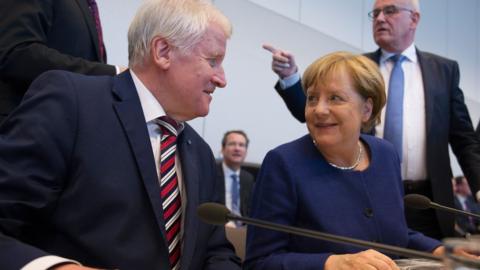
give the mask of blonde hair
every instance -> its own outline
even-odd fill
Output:
[[[305,94],[308,89],[312,87],[316,87],[318,83],[322,83],[331,78],[331,75],[337,74],[344,71],[351,79],[355,90],[366,100],[369,98],[372,100],[372,113],[369,120],[362,125],[362,132],[369,132],[376,124],[380,123],[380,113],[386,101],[385,87],[383,78],[378,68],[377,64],[366,57],[362,55],[358,55],[347,52],[335,52],[324,56],[313,62],[305,71],[302,78],[302,84]]]
[[[146,0],[138,10],[128,30],[128,42],[129,66],[131,67],[142,63],[149,54],[151,47],[151,40],[157,36],[164,38],[168,43],[177,48],[182,52],[186,53],[198,43],[201,39],[208,26],[212,23],[216,23],[221,26],[228,39],[231,36],[232,28],[230,21],[208,0]]]

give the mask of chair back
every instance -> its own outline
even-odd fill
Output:
[[[245,258],[246,236],[247,230],[247,226],[238,227],[226,226],[225,225],[225,230],[227,239],[231,242],[235,249],[236,254],[242,261],[243,262]]]

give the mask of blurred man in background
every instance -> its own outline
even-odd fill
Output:
[[[242,165],[246,157],[249,141],[246,133],[240,130],[232,130],[225,133],[222,140],[222,153],[223,159],[221,163],[217,165],[217,169],[219,181],[224,181],[225,185],[225,204],[229,210],[238,215],[248,216],[250,205],[250,196],[254,183],[254,176],[247,171],[241,168]],[[231,222],[227,225],[241,226],[240,222],[236,223]]]
[[[454,200],[455,204],[455,208],[471,213],[480,214],[480,206],[473,197],[466,178],[463,176],[457,176],[452,180],[454,194],[455,196]],[[456,227],[455,225],[456,231],[459,235],[464,236],[468,234],[478,234],[479,230],[480,220],[475,218],[463,215],[456,215]]]

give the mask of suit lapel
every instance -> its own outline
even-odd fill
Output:
[[[425,99],[426,128],[426,133],[427,138],[435,135],[430,133],[432,132],[432,128],[433,118],[435,114],[434,112],[435,98],[435,92],[436,91],[432,90],[437,88],[436,84],[436,80],[431,80],[431,78],[435,78],[438,76],[432,68],[433,66],[427,56],[417,49],[416,50],[419,63],[422,75]]]
[[[91,37],[92,42],[93,42],[97,59],[101,62],[105,60],[100,58],[100,53],[99,44],[96,26],[91,12],[86,1],[87,0],[75,0],[82,11],[86,24],[88,27]]]
[[[191,131],[189,126],[186,124],[185,128],[179,137],[178,150],[180,154],[182,173],[182,179],[186,192],[183,194],[188,194],[187,204],[185,208],[184,217],[184,222],[183,247],[181,257],[181,269],[189,269],[189,264],[194,253],[196,243],[197,235],[192,232],[198,231],[198,218],[196,218],[197,207],[199,204],[200,189],[199,184],[199,168],[197,167],[197,163],[193,158],[191,147],[194,142],[192,140],[190,135]],[[189,234],[184,233],[189,231]]]
[[[221,163],[217,164],[217,181],[221,182],[225,182],[225,178],[223,168],[222,161],[219,162]],[[222,197],[223,201],[221,202],[225,203],[226,201],[226,195],[224,191]]]
[[[364,54],[367,57],[379,65],[381,55],[381,51],[382,50],[378,49],[374,52],[372,52]]]
[[[240,171],[240,205],[241,209],[240,210],[242,215],[244,216],[248,215],[247,214],[248,205],[246,205],[247,201],[246,199],[248,196],[246,188],[249,184],[250,183],[246,183],[244,172],[241,168]]]
[[[377,64],[379,67],[380,65],[381,50],[379,49],[378,49],[374,52],[372,52],[364,54],[364,56],[365,56]],[[363,132],[362,133],[374,136],[376,135],[376,128],[374,125],[369,131]],[[385,109],[384,107],[383,109]]]
[[[137,164],[138,170],[148,195],[149,200],[155,213],[155,217],[163,238],[166,244],[166,237],[162,205],[160,195],[160,189],[157,177],[155,163],[144,116],[138,96],[135,90],[135,86],[129,72],[125,72],[114,78],[114,83],[113,92],[119,98],[118,102],[113,105],[122,126],[127,136],[133,154]]]

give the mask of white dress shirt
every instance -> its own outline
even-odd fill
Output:
[[[426,159],[426,125],[425,94],[423,84],[423,79],[414,44],[413,43],[402,53],[407,59],[402,62],[402,66],[405,80],[404,85],[403,118],[403,154],[401,167],[402,179],[423,180],[427,178]],[[393,62],[388,60],[393,54],[382,50],[379,67],[385,82],[387,99],[388,99],[388,84],[393,66]],[[383,138],[384,131],[385,115],[386,110],[382,110],[381,115],[381,123],[376,126],[376,136]]]

